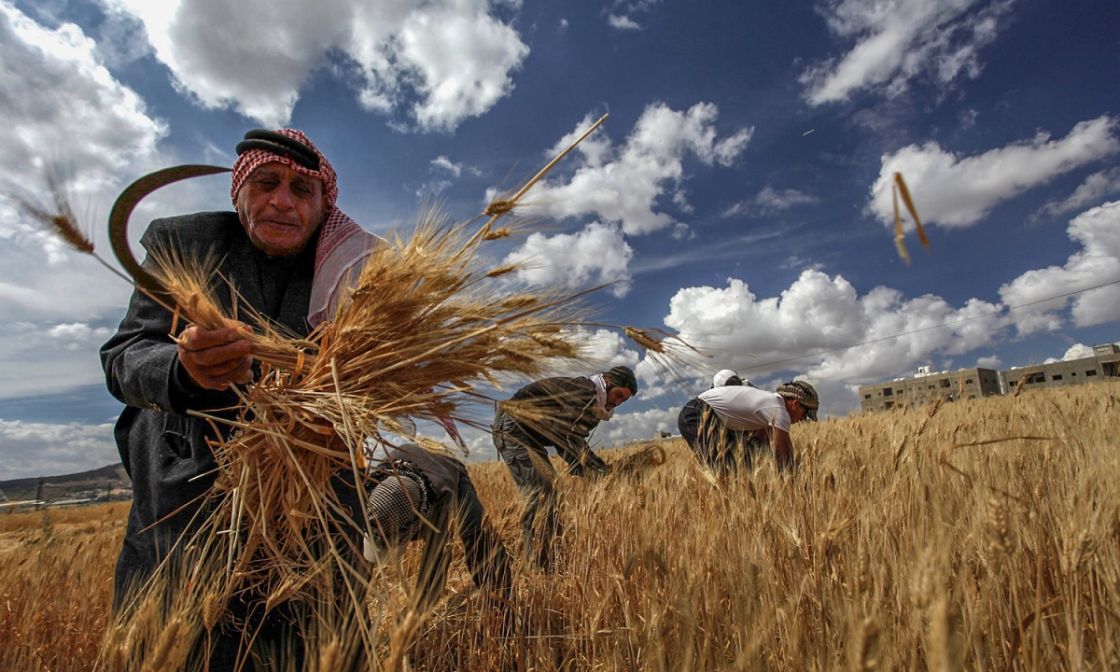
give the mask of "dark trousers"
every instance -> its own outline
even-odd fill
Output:
[[[746,432],[727,429],[717,413],[701,399],[695,397],[683,407],[678,416],[678,428],[681,435],[701,463],[717,472],[735,472],[741,467],[750,470],[753,454],[768,444],[765,430]]]
[[[554,546],[563,529],[558,514],[559,496],[553,483],[557,474],[548,457],[546,449],[520,436],[518,432],[505,430],[501,421],[496,421],[492,434],[494,444],[498,453],[507,466],[518,489],[527,502],[521,520],[523,551],[527,557],[534,559],[543,570],[552,571],[554,564]]]

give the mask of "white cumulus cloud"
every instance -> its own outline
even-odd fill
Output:
[[[892,194],[893,174],[898,171],[904,176],[923,222],[949,227],[967,227],[982,219],[992,208],[1027,190],[1044,184],[1064,173],[1120,151],[1117,119],[1103,116],[1078,123],[1065,138],[1054,140],[1048,133],[1039,132],[1034,138],[972,156],[962,157],[944,149],[936,142],[908,146],[882,157],[881,172],[871,189],[869,209],[888,226],[893,222]]]
[[[852,386],[906,373],[931,356],[961,354],[992,343],[1007,322],[998,305],[974,299],[955,307],[940,297],[929,295],[908,299],[896,290],[880,286],[861,296],[842,275],[831,276],[816,270],[807,270],[777,297],[757,297],[743,280],[730,277],[724,287],[705,286],[681,288],[672,299],[664,323],[692,345],[711,355],[723,367],[734,369],[742,375],[765,382],[767,376],[783,372],[801,375],[839,396],[833,398],[830,412],[842,412],[858,405]]]
[[[1024,334],[1061,328],[1065,323],[1064,308],[1071,306],[1070,319],[1075,326],[1081,327],[1105,323],[1120,318],[1120,285],[1112,284],[1075,295],[1037,303],[1043,299],[1120,279],[1120,201],[1112,201],[1082,213],[1073,219],[1068,228],[1070,238],[1081,245],[1081,249],[1069,257],[1064,265],[1047,267],[1026,272],[1000,288],[1000,295],[1006,305],[1036,304],[1012,312],[1019,333]]]
[[[101,327],[95,328],[83,323],[63,323],[47,329],[47,335],[56,339],[70,341],[87,339],[93,337],[102,338],[106,337],[111,333],[107,328]]]
[[[179,88],[208,108],[231,108],[270,127],[286,124],[312,72],[333,64],[348,72],[358,100],[367,108],[387,113],[406,110],[417,127],[428,130],[452,130],[465,119],[483,114],[513,88],[511,76],[530,51],[513,27],[495,15],[516,4],[483,0],[399,0],[373,3],[350,0],[325,0],[321,2],[216,2],[212,0],[103,0],[112,11],[130,14],[142,22],[156,57],[169,67]],[[331,62],[339,54],[342,63]]]
[[[661,430],[678,435],[677,422],[678,408],[658,408],[626,413],[625,404],[618,408],[612,419],[599,424],[593,438],[598,445],[604,447],[612,447],[636,441],[653,439]]]
[[[1000,357],[995,355],[989,355],[977,358],[976,363],[976,368],[985,368],[995,370],[1002,368],[1002,361]]]
[[[672,226],[677,220],[657,205],[665,197],[683,210],[687,210],[687,199],[683,187],[686,158],[693,157],[706,166],[731,166],[745,150],[753,133],[753,127],[741,128],[721,137],[715,127],[719,109],[712,103],[699,103],[684,111],[674,110],[658,102],[646,108],[622,146],[613,145],[602,127],[578,147],[579,163],[570,179],[563,183],[555,179],[545,180],[528,193],[523,203],[542,215],[556,218],[594,216],[606,223],[618,223],[626,235],[644,234]],[[547,153],[551,156],[567,146],[592,123],[589,116]]]
[[[518,263],[517,279],[531,285],[547,285],[570,288],[582,288],[594,284],[613,283],[610,290],[613,295],[621,297],[629,293],[631,278],[628,266],[634,251],[625,241],[620,229],[612,225],[593,222],[577,233],[550,236],[537,232],[531,234],[522,246],[506,256],[504,263]]]
[[[34,192],[48,163],[63,162],[65,185],[76,199],[93,194],[118,172],[153,156],[158,142],[166,133],[165,123],[149,116],[141,99],[134,91],[118,82],[98,60],[96,43],[73,24],[63,24],[54,30],[43,27],[11,5],[0,2],[0,79],[7,94],[0,99],[6,132],[0,136],[0,150],[5,157],[2,179],[9,185]],[[11,229],[0,224],[0,232]]]
[[[650,11],[661,0],[613,0],[604,11],[607,17],[607,23],[611,28],[621,31],[638,31],[644,29],[637,17]]]
[[[441,155],[431,161],[431,164],[434,168],[445,171],[458,179],[464,168],[464,164],[460,163],[455,163],[445,156]]]
[[[1100,324],[1120,319],[1120,284],[1106,284],[1120,282],[1120,204],[1120,200],[1092,208],[1071,220],[1068,236],[1081,247],[1062,264],[1028,271],[998,288],[999,302],[972,298],[955,305],[932,293],[907,299],[899,290],[880,285],[861,295],[844,277],[807,269],[778,296],[758,297],[742,279],[729,277],[723,287],[699,286],[680,288],[670,301],[664,324],[712,357],[711,362],[766,384],[768,375],[802,375],[832,395],[829,413],[841,413],[859,406],[855,391],[857,385],[907,374],[918,365],[937,359],[951,367],[951,358],[998,345],[1014,332],[1020,334]],[[653,389],[668,383],[645,359],[635,368]],[[1000,357],[987,354],[976,358],[976,366],[999,369]],[[1086,350],[1075,346],[1065,357],[1079,356]]]
[[[1061,358],[1048,358],[1043,362],[1046,364],[1055,363],[1061,361],[1067,361],[1091,357],[1094,355],[1093,347],[1079,343],[1076,343],[1068,348]]]

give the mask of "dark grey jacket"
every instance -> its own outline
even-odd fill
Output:
[[[605,462],[589,448],[588,438],[599,422],[592,408],[596,401],[596,385],[587,377],[554,377],[536,381],[518,390],[508,402],[499,402],[492,431],[503,434],[507,444],[511,440],[544,455],[546,446],[555,446],[559,455],[569,464],[569,472],[581,476],[586,469],[603,472],[608,468]],[[518,407],[519,412],[509,411],[510,406]]]
[[[168,334],[172,331],[172,314],[140,292],[134,292],[127,312],[114,336],[100,349],[109,391],[127,405],[115,426],[115,436],[123,463],[133,483],[133,499],[126,535],[116,571],[115,600],[118,604],[129,587],[147,578],[184,531],[196,528],[205,512],[195,519],[215,478],[215,461],[206,440],[216,438],[208,422],[185,414],[190,410],[227,414],[236,399],[232,392],[207,391],[194,384],[178,361],[177,346]],[[297,334],[308,334],[307,316],[314,265],[315,238],[297,258],[286,260],[270,259],[251,244],[234,212],[212,212],[154,220],[140,240],[147,251],[171,245],[187,260],[202,260],[209,254],[216,254],[218,274],[213,279],[217,300],[229,311],[232,301],[227,279],[240,295],[239,305],[247,305]],[[186,328],[181,319],[175,331]],[[151,269],[150,257],[144,264]]]

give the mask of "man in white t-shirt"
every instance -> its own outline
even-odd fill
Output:
[[[801,380],[784,383],[773,393],[752,387],[732,384],[712,388],[687,404],[680,413],[678,424],[681,434],[702,463],[717,471],[735,470],[740,462],[749,469],[753,453],[766,445],[772,445],[779,469],[786,469],[793,465],[793,451],[789,433],[791,424],[807,419],[815,420],[819,404],[818,394],[811,384]]]

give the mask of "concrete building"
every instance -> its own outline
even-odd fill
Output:
[[[927,404],[939,398],[945,400],[970,399],[1001,394],[1000,374],[995,370],[982,368],[972,368],[955,371],[931,372],[928,366],[919,368],[918,372],[913,378],[901,378],[885,383],[861,386],[859,392],[861,399],[861,410],[865,412],[881,411],[899,407],[913,407]]]
[[[868,412],[888,410],[893,408],[921,406],[937,399],[956,400],[1011,393],[1020,388],[1024,390],[1060,387],[1120,378],[1120,345],[1111,343],[1095,346],[1092,357],[1012,368],[999,372],[989,369],[978,368],[964,369],[952,372],[931,372],[928,366],[921,367],[913,378],[899,378],[889,382],[860,386],[861,411]]]
[[[1120,346],[1111,343],[1093,347],[1093,356],[1084,358],[1012,368],[1001,372],[1007,392],[1013,392],[1020,387],[1024,390],[1050,388],[1081,384],[1099,380],[1120,378]]]

